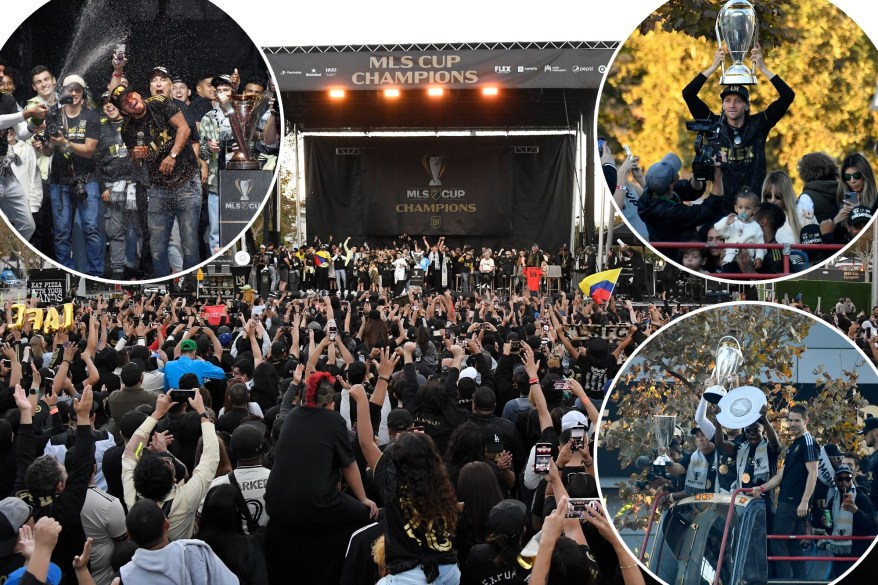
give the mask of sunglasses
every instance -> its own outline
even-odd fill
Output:
[[[776,194],[772,192],[765,192],[763,196],[764,199],[767,200],[773,199],[777,200],[781,200],[782,198],[781,194]]]
[[[844,477],[836,477],[836,482],[852,482],[852,478],[851,476],[848,476]]]
[[[860,180],[864,177],[863,176],[861,172],[858,171],[851,174],[844,173],[842,176],[845,181],[856,180]]]

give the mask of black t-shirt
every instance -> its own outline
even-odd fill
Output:
[[[614,357],[611,356],[605,360],[597,360],[586,354],[580,354],[577,360],[581,377],[581,383],[585,391],[589,397],[602,399],[605,395],[604,388],[608,379],[612,379],[618,370],[618,366]]]
[[[236,409],[234,408],[227,411],[218,419],[216,429],[218,431],[222,431],[231,433],[239,426],[243,419],[250,415],[247,409]]]
[[[452,539],[448,530],[455,527],[424,526],[410,513],[403,512],[402,506],[405,506],[405,497],[398,493],[397,471],[392,461],[392,446],[389,446],[379,459],[374,474],[374,482],[380,491],[385,505],[385,563],[392,575],[421,565],[428,559],[438,565],[457,563],[457,553],[453,547]]]
[[[876,451],[871,454],[867,461],[866,470],[866,484],[869,488],[869,495],[875,509],[878,510],[878,451]]]
[[[199,122],[213,107],[211,101],[199,95],[191,100],[188,107],[191,117]]]
[[[12,114],[18,111],[18,107],[14,99],[10,94],[0,93],[0,115],[8,114]],[[8,146],[7,131],[0,131],[0,156],[6,156],[8,152]]]
[[[51,175],[50,179],[52,184],[71,184],[78,178],[88,181],[92,180],[95,169],[95,158],[85,158],[72,153],[66,154],[59,148],[55,148],[51,166]],[[60,114],[64,134],[69,141],[74,144],[84,144],[87,139],[99,140],[101,130],[100,115],[96,111],[83,107],[78,116],[74,117],[69,117],[64,114],[65,108],[62,106]]]
[[[345,421],[339,414],[331,410],[301,407],[293,410],[285,419],[274,453],[275,459],[266,487],[265,498],[267,513],[272,519],[287,523],[320,521],[322,511],[342,503],[338,485],[341,477],[340,470],[354,462],[354,455]]]
[[[477,544],[471,548],[469,555],[461,574],[461,585],[494,585],[498,584],[515,585],[527,583],[530,571],[521,567],[515,560],[511,564],[498,566],[493,562],[498,553],[490,544]]]
[[[145,145],[149,148],[145,163],[152,185],[168,188],[175,188],[193,178],[198,168],[194,152],[188,142],[177,157],[173,172],[166,177],[159,170],[160,163],[170,154],[175,142],[176,130],[170,120],[182,111],[164,96],[154,96],[146,99],[146,112],[141,118],[127,117],[122,128],[122,136],[129,150],[137,145],[137,132],[143,132]]]
[[[808,474],[806,463],[812,461],[816,462],[819,458],[819,447],[810,433],[806,432],[800,437],[794,440],[786,452],[784,462],[783,475],[778,496],[779,500],[791,501],[796,503],[800,502],[804,493]]]

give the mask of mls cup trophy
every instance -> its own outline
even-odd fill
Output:
[[[720,81],[720,85],[757,85],[756,77],[748,67],[744,65],[743,61],[748,54],[755,41],[757,25],[755,10],[752,4],[745,0],[730,0],[721,8],[716,21],[715,30],[720,48],[724,42],[734,63],[727,69],[723,68],[723,74]]]
[[[725,336],[720,339],[716,352],[714,370],[707,382],[712,383],[705,391],[703,396],[709,402],[715,404],[727,393],[727,389],[736,387],[738,383],[737,371],[744,361],[740,344],[737,339],[731,336]],[[734,342],[735,346],[723,342]]]
[[[652,463],[652,476],[668,478],[667,468],[673,461],[668,454],[669,447],[673,438],[676,422],[676,415],[655,415],[652,417],[654,437],[658,454],[656,458]]]
[[[223,112],[229,119],[233,135],[238,145],[238,149],[225,166],[230,170],[260,170],[260,164],[251,154],[250,150],[257,124],[269,107],[273,94],[272,90],[268,90],[258,97],[245,97],[241,95],[234,95],[229,99],[220,102],[220,106]]]

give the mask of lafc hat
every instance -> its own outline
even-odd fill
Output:
[[[120,109],[120,105],[125,96],[134,90],[125,85],[119,85],[112,90],[109,94],[109,99],[117,109]]]
[[[852,209],[848,221],[851,226],[855,226],[859,224],[867,224],[872,218],[872,213],[870,208],[863,206],[857,206]]]
[[[734,94],[739,95],[746,103],[750,104],[749,95],[749,91],[747,87],[743,85],[730,85],[725,87],[722,91],[720,95],[721,99],[724,99],[727,95]]]
[[[173,78],[173,76],[168,68],[161,65],[159,65],[152,68],[150,74],[150,79],[156,76],[157,73],[161,74],[164,77],[171,79]]]

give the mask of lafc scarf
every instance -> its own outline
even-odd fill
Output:
[[[719,487],[715,477],[712,483],[708,484],[709,480],[710,462],[708,458],[699,449],[692,453],[687,471],[685,485],[699,492],[708,492],[719,493]],[[709,457],[716,463],[717,452],[715,450]]]
[[[842,508],[843,500],[843,495],[836,488],[831,488],[827,503],[831,510],[833,525],[832,536],[851,536],[853,532],[853,513]],[[829,543],[830,550],[836,555],[845,555],[851,552],[852,540],[831,540]],[[849,492],[854,500],[856,499],[856,487],[852,486]]]
[[[759,485],[766,482],[770,477],[771,473],[769,463],[768,442],[764,437],[761,442],[757,445],[752,459],[753,463],[752,468],[748,471],[747,466],[750,455],[750,446],[748,442],[745,442],[739,446],[736,458],[737,470],[737,486],[732,487],[744,487],[745,482],[752,485]],[[750,474],[749,481],[746,482],[741,478],[745,472]]]

